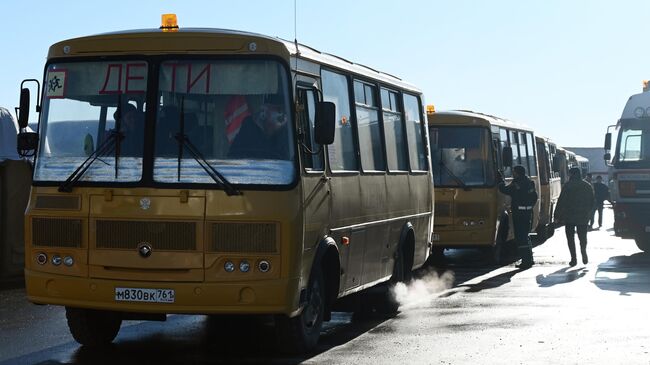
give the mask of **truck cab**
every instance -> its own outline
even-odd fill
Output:
[[[637,246],[643,251],[650,251],[650,223],[647,218],[650,213],[650,90],[644,84],[644,92],[631,96],[627,102],[620,119],[614,127],[614,134],[607,132],[605,142],[605,158],[609,164],[609,181],[611,197],[614,202],[615,221],[614,225],[615,233],[619,237],[635,239]],[[610,154],[612,146],[612,135],[616,136],[615,147]]]

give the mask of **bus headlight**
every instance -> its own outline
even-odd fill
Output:
[[[233,262],[229,261],[226,261],[224,265],[224,270],[229,273],[234,271],[235,270],[235,266]]]
[[[39,253],[36,257],[36,262],[40,265],[45,265],[47,262],[47,255],[44,253]]]
[[[269,262],[265,260],[261,260],[258,264],[258,268],[260,272],[265,273],[269,271],[270,269],[270,264]]]
[[[239,265],[239,268],[241,272],[248,272],[250,269],[250,265],[248,261],[246,260],[242,260]]]
[[[54,266],[58,266],[62,263],[62,259],[61,256],[57,255],[54,255],[51,260],[51,262]]]
[[[65,258],[64,256],[63,263],[64,265],[70,267],[74,264],[74,259],[70,256],[66,256]]]

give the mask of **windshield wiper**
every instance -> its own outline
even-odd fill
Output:
[[[82,162],[63,183],[59,186],[58,191],[61,192],[71,192],[73,186],[85,173],[96,160],[99,160],[105,163],[107,163],[99,158],[99,156],[110,153],[113,149],[117,147],[124,136],[120,133],[116,131],[111,131],[106,139],[90,154],[86,160]]]
[[[179,131],[175,136],[175,138],[178,142],[179,146],[178,155],[177,175],[178,181],[180,181],[181,173],[181,164],[183,149],[186,148],[190,154],[195,160],[214,181],[225,191],[228,196],[238,195],[242,195],[242,192],[238,190],[221,174],[209,163],[195,146],[184,132],[185,125],[184,110],[184,97],[181,101],[181,108],[179,122],[180,126]]]
[[[445,164],[441,157],[439,164],[442,168],[443,167],[450,177],[451,177],[465,190],[470,190],[470,189],[462,179],[461,179],[452,172]]]

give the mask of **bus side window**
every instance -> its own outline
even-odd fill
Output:
[[[349,87],[348,79],[345,75],[326,70],[321,70],[321,77],[323,96],[323,101],[333,102],[336,107],[336,121],[334,142],[327,147],[329,167],[332,171],[359,171],[358,165],[357,154],[355,139],[354,122],[351,117]]]
[[[302,148],[303,164],[305,169],[311,171],[323,171],[323,155],[322,146],[317,144],[314,139],[314,130],[316,103],[316,95],[313,89],[308,89],[300,88],[298,91],[298,103],[300,108],[298,112],[298,122],[303,134],[302,142],[309,150]]]
[[[504,147],[511,146],[508,139],[508,131],[505,129],[501,128],[500,131],[500,147],[498,152],[500,157],[500,161],[502,162],[502,157],[501,153],[502,153]],[[506,167],[502,165],[501,165],[503,169],[503,173],[504,177],[512,177],[512,171],[511,167]],[[514,164],[514,160],[513,158],[513,162]],[[514,155],[514,150],[513,153]]]

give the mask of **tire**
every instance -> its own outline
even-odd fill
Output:
[[[66,316],[69,329],[75,340],[82,345],[92,347],[104,346],[110,344],[118,334],[121,325],[122,319],[118,313],[106,311],[66,307]]]
[[[375,287],[367,289],[361,295],[361,302],[358,309],[354,313],[353,320],[362,320],[378,318],[386,319],[394,317],[398,312],[399,304],[394,295],[392,289],[399,283],[408,283],[412,277],[411,267],[407,267],[407,259],[402,245],[401,248],[397,251],[392,275],[390,279],[387,283],[380,284]]]
[[[302,354],[308,352],[316,346],[321,331],[324,318],[325,298],[325,285],[322,271],[319,267],[313,273],[308,292],[309,297],[303,309],[299,315],[294,317],[290,317],[283,315],[276,316],[276,329],[279,348],[282,352],[290,354]]]
[[[639,237],[635,238],[635,242],[637,246],[641,251],[646,252],[650,252],[650,235],[646,235]]]

